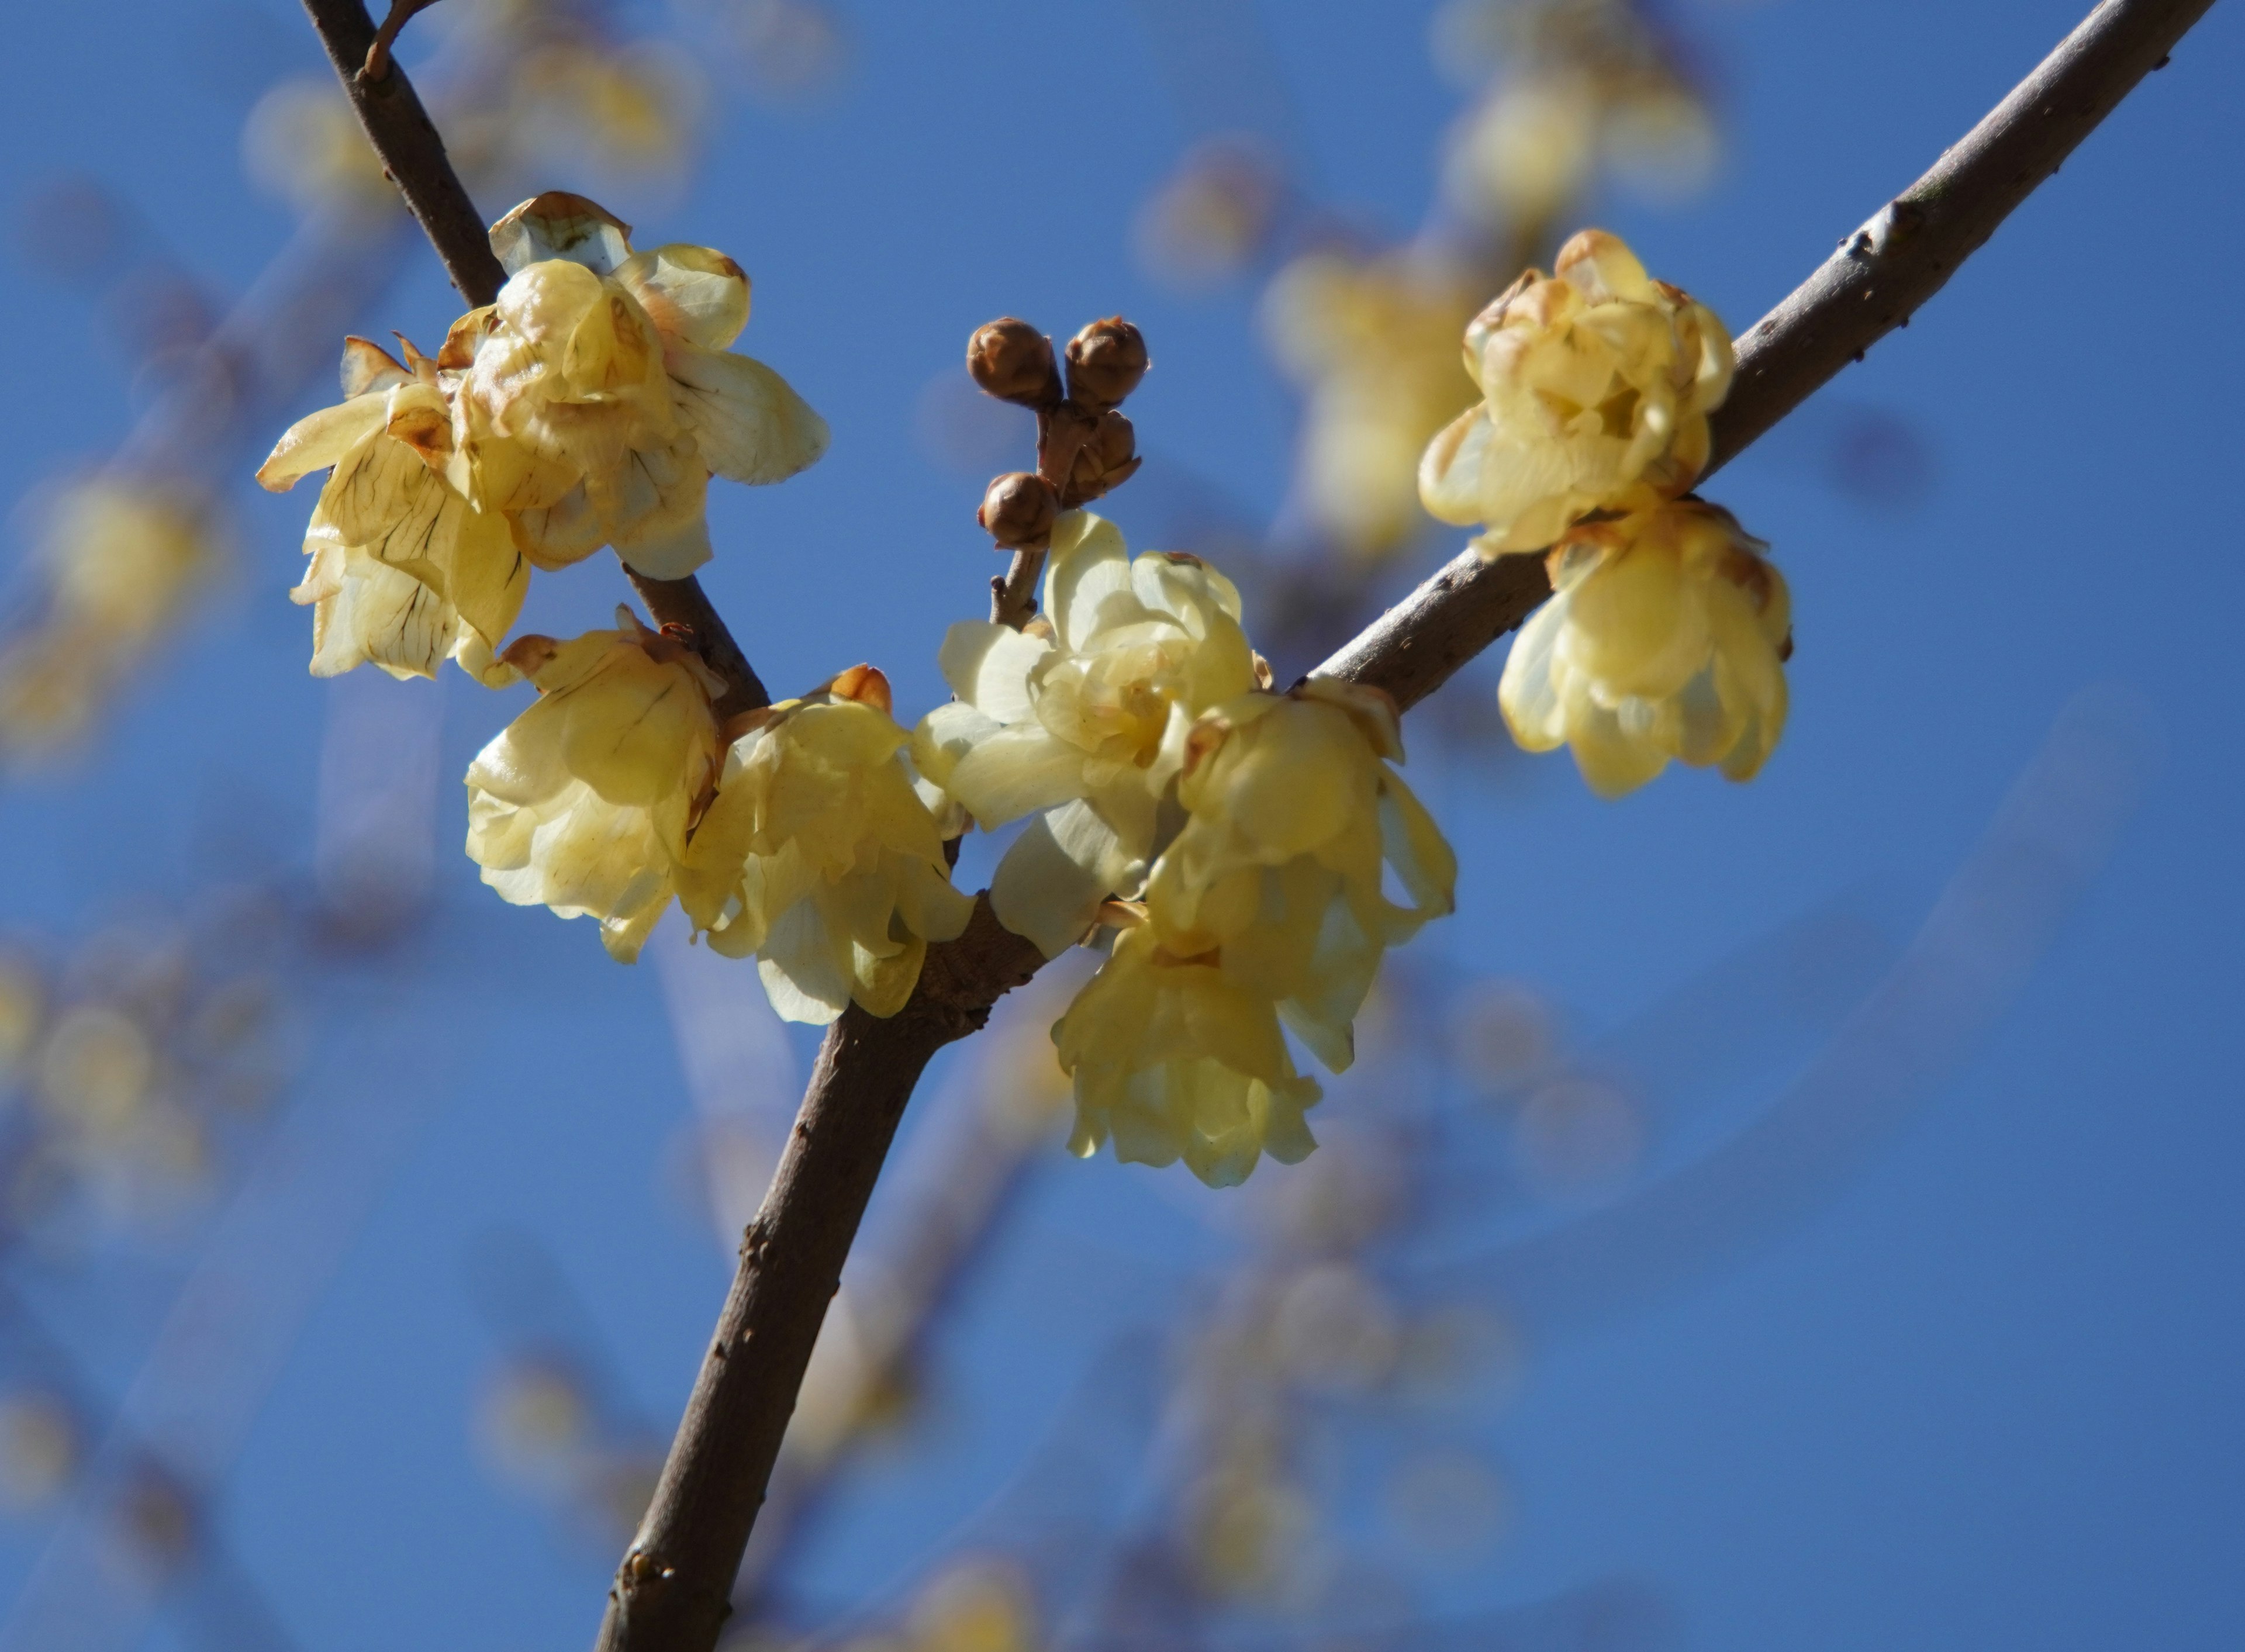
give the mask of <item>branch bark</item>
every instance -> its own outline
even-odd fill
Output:
[[[851,1007],[830,1030],[785,1153],[743,1245],[738,1270],[645,1521],[617,1574],[598,1642],[599,1652],[709,1652],[727,1615],[729,1594],[820,1326],[899,1118],[920,1073],[939,1048],[980,1028],[999,996],[1029,979],[1044,961],[1034,947],[997,924],[985,897],[960,938],[931,949],[913,999],[885,1022]],[[2213,0],[2105,0],[2003,103],[1741,339],[1738,380],[1715,420],[1713,472],[1916,310],[2208,10]],[[1425,698],[1550,594],[1539,557],[1511,556],[1487,562],[1465,552],[1318,669],[1387,689],[1406,708]],[[471,204],[402,71],[367,86],[357,74],[376,31],[359,0],[304,0],[370,139],[469,302],[489,302],[503,278]],[[740,654],[695,581],[640,583],[657,620],[692,626],[708,646]]]

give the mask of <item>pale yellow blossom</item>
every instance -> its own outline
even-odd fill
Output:
[[[1119,531],[1099,517],[1072,511],[1055,525],[1043,590],[1044,618],[1018,633],[996,623],[961,622],[948,632],[939,661],[957,699],[926,717],[914,735],[914,763],[987,829],[1028,815],[1036,816],[1000,862],[990,894],[999,920],[1054,957],[1082,937],[1105,897],[1137,891],[1156,850],[1163,801],[1185,761],[1185,734],[1198,714],[1257,685],[1258,663],[1239,625],[1239,596],[1231,582],[1194,557],[1149,552],[1132,560]]]
[[[1383,953],[1455,906],[1455,857],[1429,815],[1390,765],[1403,759],[1396,708],[1384,694],[1334,680],[1313,679],[1289,694],[1251,693],[1217,708],[1195,725],[1178,795],[1188,820],[1156,864],[1144,897],[1150,928],[1171,954],[1216,960],[1229,980],[1274,1002],[1281,1018],[1332,1071],[1344,1071],[1353,1059],[1353,1022],[1372,986]],[[1397,904],[1382,888],[1388,870],[1411,904]]]
[[[1112,954],[1053,1029],[1061,1062],[1075,1077],[1077,1114],[1071,1150],[1088,1157],[1111,1138],[1118,1160],[1164,1166],[1183,1158],[1197,1175],[1212,1186],[1234,1186],[1245,1179],[1265,1151],[1281,1162],[1299,1162],[1315,1145],[1301,1115],[1321,1094],[1318,1084],[1295,1072],[1272,999],[1241,985],[1208,959],[1179,958],[1164,948],[1151,926],[1137,926],[1117,936]]]
[[[1624,242],[1601,231],[1584,231],[1566,243],[1549,279],[1533,269],[1468,325],[1465,337],[1467,368],[1481,385],[1485,400],[1443,429],[1425,451],[1418,474],[1425,508],[1444,522],[1485,525],[1477,544],[1485,554],[1548,547],[1572,521],[1642,483],[1672,497],[1689,488],[1710,456],[1709,412],[1724,399],[1735,364],[1729,336],[1712,313],[1674,288],[1651,280]]]
[[[1788,701],[1782,663],[1790,653],[1790,600],[1783,579],[1727,511],[1695,500],[1666,502],[1641,491],[1620,518],[1571,529],[1550,557],[1556,594],[1523,626],[1508,660],[1499,689],[1502,713],[1520,745],[1539,752],[1568,744],[1588,782],[1603,796],[1620,796],[1653,778],[1672,758],[1696,765],[1718,765],[1732,779],[1746,780],[1758,772],[1782,734]]]
[[[436,361],[406,345],[410,368],[364,339],[346,342],[342,374],[345,401],[301,420],[283,435],[256,476],[268,491],[284,491],[315,469],[330,468],[303,541],[311,563],[292,598],[315,607],[312,674],[330,676],[370,661],[396,677],[431,676],[447,655],[486,680],[506,680],[512,674],[494,661],[494,652],[519,612],[531,572],[501,515],[476,509],[444,477],[452,424]]]
[[[512,904],[546,904],[563,917],[591,915],[600,924],[604,944],[619,961],[632,962],[670,900],[692,826],[716,775],[720,739],[711,701],[723,684],[685,643],[644,628],[627,610],[618,609],[618,630],[591,632],[567,642],[526,635],[509,648],[509,659],[539,688],[539,700],[484,748],[469,770],[469,855],[483,867],[483,879]]]
[[[1472,386],[1459,383],[1455,343],[1478,299],[1467,272],[1426,253],[1409,250],[1367,260],[1323,251],[1298,258],[1274,276],[1262,303],[1262,329],[1282,369],[1306,393],[1292,500],[1317,530],[1349,554],[1370,561],[1396,552],[1426,525],[1416,489],[1417,466],[1428,441],[1472,400]]]
[[[828,427],[773,370],[726,349],[749,315],[749,282],[736,263],[713,249],[675,243],[634,254],[622,224],[582,197],[551,193],[523,204],[493,227],[491,242],[511,275],[494,305],[457,323],[443,363],[460,369],[451,402],[455,430],[448,473],[458,489],[484,509],[509,516],[518,545],[540,567],[565,566],[608,543],[633,569],[658,579],[682,578],[711,556],[703,507],[711,473],[750,484],[781,481],[815,462],[827,447]]]
[[[941,835],[900,755],[910,737],[891,717],[888,684],[879,671],[859,666],[811,694],[748,714],[751,725],[727,751],[716,798],[696,829],[678,882],[682,904],[716,951],[739,958],[756,952],[768,995],[782,1017],[814,1025],[830,1023],[853,1000],[878,1017],[895,1014],[916,986],[928,941],[953,939],[965,929],[973,903],[951,884]]]

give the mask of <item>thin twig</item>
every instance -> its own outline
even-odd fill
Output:
[[[979,1027],[996,998],[1029,978],[1043,960],[1033,946],[995,924],[984,898],[966,936],[931,950],[919,992],[900,1015],[885,1023],[849,1010],[826,1039],[793,1134],[761,1209],[648,1513],[612,1589],[598,1652],[707,1652],[719,1635],[728,1594],[824,1312],[911,1084],[940,1043]],[[1730,457],[1921,303],[2208,7],[2212,0],[2107,0],[1906,200],[1938,192],[1909,236],[1876,240],[1859,254],[1896,296],[1893,308],[1863,301],[1863,283],[1815,277],[1745,336],[1737,386],[1717,417],[1717,454]],[[1516,555],[1488,562],[1465,552],[1319,669],[1385,687],[1406,708],[1423,698],[1550,594],[1540,558]],[[2001,118],[2036,128],[2032,145],[1989,127]]]
[[[600,1652],[709,1652],[725,1619],[729,1591],[821,1324],[899,1119],[919,1074],[939,1048],[980,1028],[998,997],[1028,980],[1044,961],[1034,945],[999,926],[984,896],[960,938],[931,948],[914,997],[893,1019],[877,1020],[852,1005],[831,1029],[773,1182],[743,1241],[741,1263],[648,1513],[616,1577],[598,1643]],[[1715,423],[1717,464],[1733,456],[1921,305],[2145,74],[2159,65],[2212,0],[2106,0],[1998,108],[1742,339],[1738,381]],[[1514,556],[1487,562],[1464,552],[1319,669],[1384,687],[1407,708],[1425,697],[1548,595],[1539,558]],[[477,216],[402,72],[370,89],[355,74],[375,33],[360,0],[305,0],[368,132],[470,302],[489,302],[502,278]],[[693,596],[708,639],[722,631],[696,586]]]
[[[1007,575],[993,578],[990,583],[992,596],[990,620],[1019,631],[1036,613],[1036,587],[1048,553],[1048,543],[1018,548],[1013,553]]]
[[[361,72],[366,81],[379,82],[390,72],[391,51],[406,23],[415,15],[434,3],[437,0],[391,0],[390,7],[367,52]]]

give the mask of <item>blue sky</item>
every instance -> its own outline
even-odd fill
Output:
[[[1437,1609],[1507,1606],[1616,1573],[1650,1582],[1688,1648],[2230,1648],[2242,1631],[2239,1301],[2245,800],[2236,755],[2240,344],[2219,295],[2240,258],[2245,20],[2221,6],[1921,315],[1712,486],[1775,550],[1795,599],[1793,721],[1768,773],[1748,788],[1676,771],[1619,805],[1589,797],[1562,757],[1529,764],[1419,741],[1410,774],[1462,849],[1461,915],[1428,941],[1428,963],[1538,982],[1586,1037],[1619,1025],[1759,937],[1845,895],[1906,941],[2078,694],[2119,712],[2138,802],[1992,1035],[1800,1213],[1673,1290],[1540,1338],[1518,1399],[1472,1427],[1506,1473],[1509,1534],[1482,1558],[1425,1584]],[[1173,7],[841,3],[856,54],[837,94],[804,111],[726,105],[689,191],[614,205],[653,240],[715,243],[751,271],[756,313],[741,345],[779,368],[832,423],[831,456],[784,488],[719,491],[709,586],[768,681],[793,691],[868,658],[895,678],[899,714],[933,703],[941,625],[975,613],[992,559],[971,518],[980,483],[933,463],[912,433],[917,402],[982,319],[1016,312],[1057,333],[1119,309],[1145,328],[1157,366],[1131,407],[1144,449],[1267,517],[1285,490],[1291,403],[1256,342],[1248,288],[1187,301],[1150,282],[1128,255],[1130,213],[1211,118],[1200,91],[1176,98],[1150,32]],[[227,1542],[303,1647],[539,1649],[587,1642],[612,1557],[566,1538],[478,1466],[471,1412],[497,1350],[463,1260],[496,1228],[534,1234],[587,1306],[638,1410],[667,1433],[722,1291],[728,1261],[674,1194],[685,1100],[654,970],[611,966],[585,927],[502,906],[446,849],[433,927],[402,956],[336,965],[315,985],[302,1094],[389,1119],[353,1194],[367,1209],[247,1431],[220,1505]],[[2067,1],[1706,3],[1677,8],[1709,44],[1727,137],[1715,186],[1683,208],[1602,200],[1597,217],[1741,331],[1997,98],[2077,18]],[[309,624],[285,599],[309,494],[273,498],[235,489],[242,565],[75,771],[0,791],[1,923],[69,936],[138,897],[178,902],[220,877],[306,855],[327,687],[303,675]],[[939,1344],[933,1422],[864,1470],[803,1561],[816,1598],[837,1604],[893,1588],[1000,1489],[1119,1329],[1163,1319],[1231,1242],[1176,1177],[1052,1154]],[[42,8],[16,22],[0,105],[0,181],[15,216],[57,174],[88,173],[135,206],[212,290],[238,293],[284,242],[290,221],[241,181],[239,123],[273,73],[320,66],[298,12],[277,0]],[[1428,62],[1424,7],[1264,3],[1260,13],[1312,188],[1379,232],[1407,234],[1427,209],[1435,141],[1460,105]],[[19,234],[0,285],[13,324],[0,494],[15,500],[122,437],[134,391],[97,315]],[[1876,510],[1829,485],[1821,432],[1862,409],[1907,420],[1935,459],[1922,504]],[[104,1381],[122,1391],[154,1325],[155,1287],[110,1292],[18,1263]],[[420,254],[357,329],[441,335],[450,292]],[[457,678],[443,687],[444,772],[458,772],[514,705]],[[625,587],[593,564],[533,598],[542,629],[595,625]],[[53,1528],[31,1520],[0,1533],[0,1592],[30,1574]],[[1125,489],[1110,512],[1137,539],[1165,527]],[[441,843],[458,837],[464,805],[447,783]],[[1446,692],[1489,694],[1494,660]]]

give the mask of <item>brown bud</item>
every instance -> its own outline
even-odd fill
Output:
[[[1117,315],[1086,325],[1069,342],[1066,350],[1069,396],[1089,408],[1110,409],[1123,402],[1139,384],[1150,363],[1142,333],[1132,324]]]
[[[1000,476],[991,482],[976,518],[1000,547],[1011,549],[1048,543],[1060,504],[1050,485],[1034,473],[1019,472]]]
[[[1031,407],[1044,407],[1061,400],[1061,386],[1050,341],[1028,323],[1014,317],[1004,317],[984,325],[970,339],[967,355],[967,369],[980,389],[996,398]]]
[[[1099,498],[1128,479],[1138,469],[1140,461],[1136,455],[1134,429],[1129,420],[1120,412],[1110,410],[1101,416],[1075,454],[1063,493],[1063,502],[1075,506]]]

